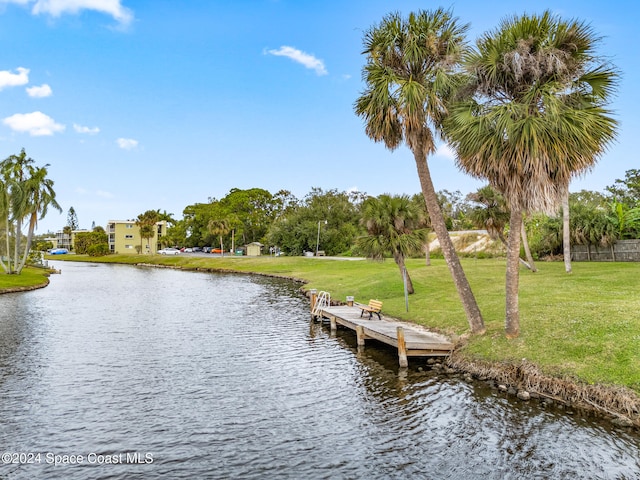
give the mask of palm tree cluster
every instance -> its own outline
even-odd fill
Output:
[[[40,167],[34,165],[35,161],[26,155],[26,151],[22,149],[19,155],[11,155],[0,163],[0,215],[2,222],[0,229],[2,240],[0,248],[0,265],[5,273],[11,273],[20,274],[25,265],[31,248],[34,232],[38,220],[43,218],[50,206],[62,211],[55,198],[56,194],[53,189],[54,182],[47,177],[47,165]],[[24,224],[28,225],[26,240],[24,244],[22,229]]]
[[[143,213],[138,215],[135,222],[136,226],[138,226],[140,230],[140,234],[141,242],[140,249],[142,253],[142,240],[146,239],[147,243],[146,248],[146,253],[151,253],[150,240],[155,237],[157,227],[157,223],[159,220],[159,213],[155,210],[148,210]]]
[[[553,212],[567,195],[571,179],[589,170],[615,137],[617,124],[606,107],[616,87],[617,71],[595,54],[599,39],[588,25],[575,20],[567,21],[551,14],[513,16],[502,21],[498,28],[481,36],[473,48],[467,48],[464,35],[469,26],[460,24],[449,10],[412,12],[406,19],[393,13],[364,34],[364,49],[368,61],[363,68],[364,91],[355,103],[355,113],[364,119],[366,134],[376,142],[383,142],[388,149],[396,149],[403,141],[413,153],[428,211],[467,314],[472,333],[484,333],[484,323],[463,271],[452,247],[437,204],[426,157],[435,150],[434,142],[437,134],[455,149],[457,166],[472,176],[486,180],[507,202],[510,232],[521,232],[524,214],[538,211]],[[521,234],[511,234],[508,239],[507,258],[505,331],[508,338],[519,336],[518,287]]]
[[[364,91],[355,103],[355,113],[364,119],[366,133],[373,141],[382,142],[392,151],[404,143],[413,152],[422,191],[433,229],[436,233],[473,333],[482,334],[485,330],[484,321],[447,231],[427,162],[427,156],[435,152],[436,137],[442,134],[442,124],[448,112],[448,103],[457,85],[456,69],[465,50],[465,36],[468,26],[460,23],[449,11],[439,9],[435,11],[420,11],[409,15],[406,19],[397,13],[390,14],[364,34],[364,53],[367,57],[367,62],[363,68]]]

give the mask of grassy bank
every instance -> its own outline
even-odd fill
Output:
[[[483,337],[472,337],[461,351],[465,357],[484,361],[520,363],[523,359],[536,365],[546,374],[577,379],[588,384],[621,385],[640,393],[640,272],[640,265],[632,263],[574,263],[572,275],[565,274],[563,263],[539,263],[537,274],[522,269],[520,291],[521,337],[510,341],[503,336],[505,262],[501,259],[463,259],[463,265],[484,316],[488,332]],[[402,284],[398,268],[393,262],[345,261],[318,258],[286,257],[276,258],[164,256],[109,256],[96,260],[103,262],[132,263],[159,263],[189,268],[210,268],[278,275],[307,280],[306,287],[331,292],[332,298],[344,301],[347,295],[354,295],[357,301],[367,302],[370,297],[384,301],[383,314],[400,319],[412,321],[451,335],[460,336],[468,333],[468,324],[444,260],[434,259],[428,268],[423,260],[410,260],[407,266],[417,292],[409,297],[409,312],[406,311]],[[97,261],[89,257],[68,256],[64,260]]]
[[[5,293],[31,290],[46,286],[49,282],[48,276],[49,272],[46,270],[39,268],[25,268],[20,275],[12,275],[0,274],[0,293]]]

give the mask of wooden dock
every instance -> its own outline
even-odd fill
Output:
[[[421,357],[448,356],[454,347],[453,343],[445,336],[430,332],[417,325],[412,325],[405,322],[386,320],[384,317],[380,320],[375,317],[369,319],[367,315],[361,316],[361,309],[356,306],[346,305],[337,306],[323,305],[316,305],[312,310],[312,317],[317,320],[329,319],[332,331],[337,330],[338,325],[348,328],[356,332],[358,346],[364,346],[366,340],[375,340],[392,346],[398,349],[399,362],[401,367],[408,367],[408,357]],[[312,297],[312,304],[316,300]]]

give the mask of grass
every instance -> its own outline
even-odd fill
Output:
[[[48,273],[46,270],[39,268],[23,268],[21,275],[9,275],[0,273],[0,293],[8,289],[14,290],[17,289],[27,289],[45,285],[48,283]]]
[[[462,355],[472,360],[517,363],[524,359],[538,366],[544,374],[577,380],[589,384],[618,385],[630,388],[640,393],[640,265],[635,263],[573,263],[573,274],[566,274],[562,262],[539,262],[537,274],[522,268],[520,278],[521,336],[514,340],[507,340],[503,334],[505,300],[504,295],[505,259],[462,259],[462,263],[484,317],[487,334],[471,338],[461,351]],[[442,259],[432,259],[432,266],[426,266],[423,259],[412,259],[406,263],[417,293],[409,297],[409,312],[406,308],[400,272],[394,262],[344,261],[320,258],[290,257],[216,257],[115,255],[97,258],[69,255],[64,260],[128,263],[155,263],[190,268],[208,268],[277,275],[307,280],[306,288],[328,291],[334,299],[345,301],[347,294],[364,303],[373,297],[384,302],[383,313],[391,317],[415,322],[453,336],[469,333],[468,324],[447,267]],[[58,256],[49,260],[63,260]]]

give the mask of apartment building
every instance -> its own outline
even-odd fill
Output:
[[[79,233],[89,232],[85,229],[80,229],[78,230],[73,230],[70,234],[65,232],[61,230],[55,233],[55,237],[49,237],[45,238],[46,241],[50,241],[54,248],[65,248],[71,252],[74,248],[75,240],[75,236]]]
[[[158,250],[162,248],[161,239],[167,233],[167,222],[163,220],[156,223],[156,231],[154,237],[148,239],[142,239],[140,235],[140,229],[136,224],[136,220],[110,220],[107,224],[106,232],[108,236],[109,252],[115,254],[136,254],[140,253],[147,254],[155,254]]]

